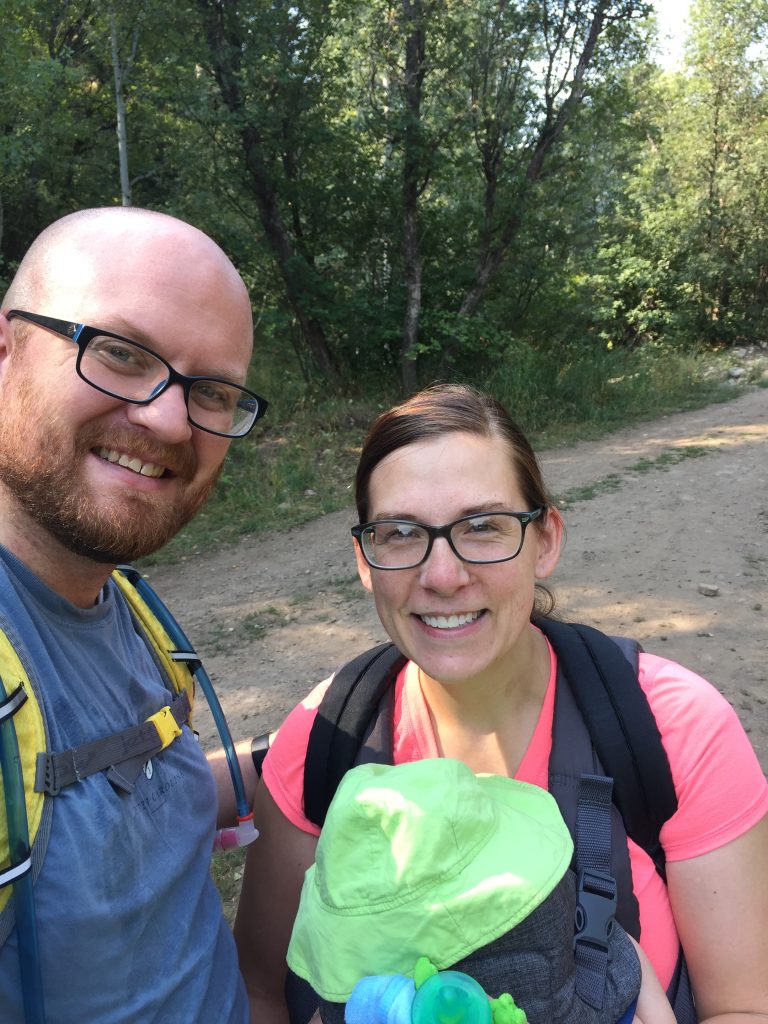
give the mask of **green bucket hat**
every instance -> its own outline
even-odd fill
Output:
[[[367,975],[410,974],[418,958],[427,954],[438,969],[448,968],[503,935],[527,918],[553,891],[569,868],[574,845],[553,796],[538,787],[505,777],[474,774],[465,763],[443,757],[395,766],[363,764],[346,773],[332,802],[318,844],[315,864],[307,871],[287,958],[290,968],[309,983],[324,1000],[344,1004],[359,980]]]

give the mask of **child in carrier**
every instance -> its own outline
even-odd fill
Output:
[[[543,789],[499,775],[476,775],[462,762],[442,757],[392,766],[365,763],[345,775],[331,804],[317,848],[316,862],[307,872],[288,953],[289,968],[309,983],[320,997],[320,1017],[325,1024],[672,1024],[675,1017],[648,960],[615,921],[609,934],[608,967],[597,989],[578,975],[573,953],[576,886],[570,867],[574,844],[553,797]]]

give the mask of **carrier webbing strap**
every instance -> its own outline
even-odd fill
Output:
[[[305,764],[304,793],[304,814],[321,828],[330,803],[343,775],[356,762],[362,739],[368,732],[382,697],[393,684],[406,659],[392,643],[386,643],[363,653],[341,668],[323,698],[310,734]]]
[[[64,787],[107,769],[107,779],[118,788],[131,793],[143,763],[169,745],[181,732],[181,726],[189,719],[190,705],[187,691],[139,725],[61,752],[41,753],[37,756],[35,791],[55,796]]]
[[[617,883],[617,899],[616,918],[625,930],[636,939],[640,940],[640,925],[639,906],[634,893],[632,872],[627,841],[627,830],[617,807],[610,804],[606,833],[603,838],[591,837],[583,827],[579,834],[579,806],[585,792],[582,780],[585,776],[609,777],[610,773],[602,764],[596,753],[586,725],[580,713],[570,685],[559,663],[558,670],[552,731],[552,745],[549,762],[548,787],[557,802],[562,815],[576,844],[586,843],[588,851],[592,844],[602,844],[611,850],[611,872]],[[578,848],[574,853],[573,869],[578,872]],[[626,654],[633,656],[631,648]]]
[[[657,724],[633,669],[615,641],[589,626],[547,620],[536,622],[551,642],[558,655],[558,664],[564,673],[605,772],[614,779],[613,799],[621,814],[627,832],[652,858],[659,874],[664,877],[664,854],[659,838],[662,825],[677,811],[677,798],[669,764]],[[596,685],[595,674],[602,685]]]
[[[613,781],[605,776],[583,775],[580,780],[577,810],[575,843],[577,874],[577,883],[574,945],[575,983],[577,995],[598,1011],[603,1007],[609,962],[609,937],[616,914],[617,904],[617,883],[612,871],[611,814]]]

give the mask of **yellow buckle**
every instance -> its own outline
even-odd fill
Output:
[[[170,706],[165,706],[146,720],[152,723],[155,727],[162,745],[161,749],[165,749],[174,740],[181,735],[182,731],[172,713]]]

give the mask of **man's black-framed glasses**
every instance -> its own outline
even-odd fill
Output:
[[[437,538],[445,538],[455,555],[464,562],[475,564],[497,563],[514,559],[522,549],[526,527],[543,513],[542,507],[528,512],[504,511],[467,515],[439,528],[404,519],[383,519],[351,527],[351,532],[358,542],[366,562],[373,568],[387,570],[407,569],[417,567],[427,559]]]
[[[138,405],[149,404],[175,383],[182,384],[189,421],[192,425],[212,434],[232,438],[245,436],[267,409],[267,401],[248,389],[219,378],[200,376],[189,376],[179,373],[162,357],[142,344],[105,330],[80,323],[62,320],[20,310],[11,310],[6,315],[7,319],[18,318],[39,326],[75,343],[78,347],[76,370],[81,379],[102,393]]]

